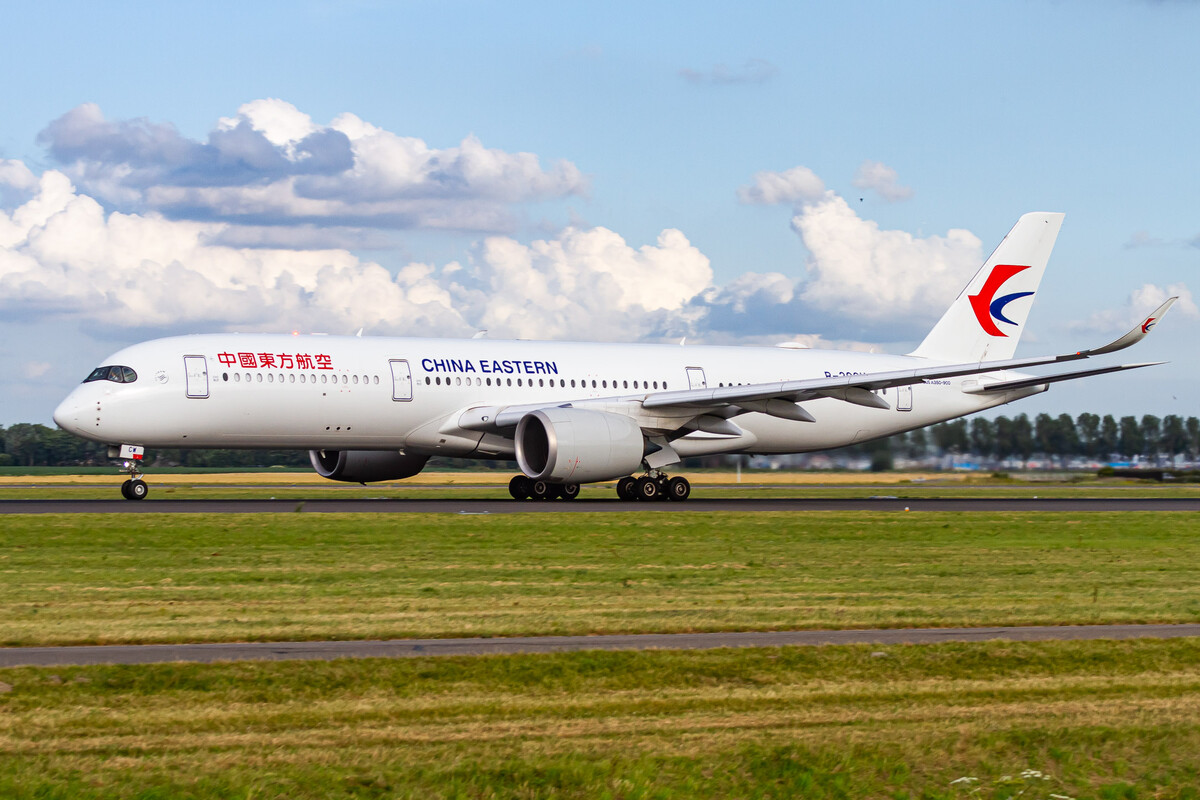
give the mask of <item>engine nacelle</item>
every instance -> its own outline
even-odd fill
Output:
[[[403,479],[418,474],[428,460],[428,456],[407,455],[396,451],[356,451],[310,450],[310,460],[315,471],[322,477],[333,480],[364,483],[378,481]]]
[[[545,480],[557,483],[579,483],[607,480],[626,476],[637,470],[645,454],[645,440],[639,425],[628,416],[573,408],[546,408],[531,412],[520,419],[516,429],[515,447],[518,463],[525,475],[535,480]]]

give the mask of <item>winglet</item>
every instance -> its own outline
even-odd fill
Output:
[[[1119,351],[1135,344],[1147,336],[1150,331],[1163,317],[1179,297],[1171,297],[1162,304],[1125,335],[1102,347],[1090,350],[1081,351],[1081,355],[1088,356],[1094,356]]]

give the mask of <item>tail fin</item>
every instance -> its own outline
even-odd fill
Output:
[[[920,345],[911,355],[933,359],[960,362],[1010,359],[1013,355],[1065,215],[1061,213],[1033,212],[1021,217]]]

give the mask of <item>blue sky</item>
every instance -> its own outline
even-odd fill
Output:
[[[901,353],[911,349],[1021,212],[1064,211],[1068,215],[1018,355],[1069,351],[1106,342],[1168,292],[1185,294],[1166,322],[1126,360],[1172,360],[1156,370],[1062,385],[1002,411],[1198,414],[1199,375],[1188,345],[1200,331],[1192,290],[1200,254],[1200,156],[1196,155],[1199,4],[1179,2],[728,4],[218,3],[22,4],[8,10],[0,66],[7,77],[0,140],[0,390],[5,398],[0,423],[47,421],[57,400],[109,353],[132,341],[182,331],[269,330],[465,335],[485,326],[495,335],[770,344],[788,340]]]

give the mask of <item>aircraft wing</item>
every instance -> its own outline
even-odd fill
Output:
[[[658,422],[647,427],[682,427],[695,418],[703,418],[701,429],[714,433],[732,433],[736,430],[721,418],[749,410],[798,421],[816,421],[796,403],[825,397],[874,408],[888,409],[891,405],[874,391],[935,380],[1074,361],[1122,350],[1142,340],[1178,298],[1171,297],[1125,335],[1101,347],[1055,356],[934,365],[901,370],[733,386],[657,392],[645,395],[592,398],[571,402],[553,402],[467,409],[455,422],[460,427],[473,430],[498,430],[514,427],[526,413],[549,407],[573,407],[602,409],[635,417],[658,418]],[[1150,362],[1097,368],[983,384],[963,390],[969,393],[999,392],[1164,363]]]
[[[686,390],[656,393],[645,398],[641,404],[647,409],[674,406],[709,407],[775,399],[796,402],[823,397],[831,397],[870,407],[889,408],[887,401],[872,393],[876,390],[940,379],[1073,361],[1118,351],[1129,347],[1143,339],[1178,298],[1172,297],[1144,319],[1127,334],[1101,347],[1064,355],[941,365],[903,370],[762,384]],[[1036,385],[1102,373],[1093,369],[1035,379],[1032,383],[1020,381],[1023,385]],[[1152,364],[1137,364],[1102,369],[1106,372],[1148,366]],[[994,384],[986,391],[1000,391],[999,384]],[[1017,388],[1014,380],[1005,388]]]

